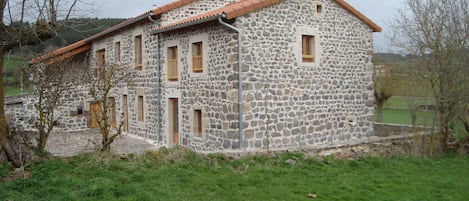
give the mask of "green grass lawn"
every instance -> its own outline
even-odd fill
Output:
[[[306,158],[299,154],[287,153],[268,157],[264,156],[254,156],[237,160],[229,160],[225,157],[217,155],[201,156],[189,151],[178,149],[173,150],[149,153],[141,156],[131,156],[124,159],[118,157],[86,155],[65,159],[54,159],[29,166],[31,177],[27,179],[0,182],[0,197],[6,200],[207,200],[254,200],[311,200],[306,196],[310,193],[318,195],[316,200],[456,200],[466,200],[469,196],[469,156],[452,156],[428,158],[411,158],[407,157],[389,158],[364,158],[356,160],[336,160],[332,158],[326,158],[322,161]],[[285,159],[294,159],[297,163],[293,165],[285,163]],[[4,165],[0,170],[0,176],[5,174]]]

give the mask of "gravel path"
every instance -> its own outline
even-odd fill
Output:
[[[46,145],[46,150],[53,154],[54,156],[67,157],[74,156],[83,153],[92,152],[99,149],[101,141],[101,137],[98,130],[87,130],[89,131],[71,132],[61,133],[57,132],[51,133],[49,137],[47,147]],[[145,151],[153,150],[157,150],[156,146],[147,142],[144,141],[144,140],[122,135],[121,134],[111,146],[111,152],[116,154],[129,153],[142,153]]]

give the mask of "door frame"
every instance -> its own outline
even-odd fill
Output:
[[[89,128],[95,128],[93,129],[99,128],[98,119],[101,114],[102,107],[100,102],[98,101],[94,101],[89,103],[90,105],[90,111]],[[93,109],[98,108],[98,110],[97,112],[93,112],[96,111]]]
[[[122,117],[124,122],[123,129],[124,132],[129,132],[129,117],[128,96],[127,94],[123,94],[122,97],[122,101],[123,117]]]
[[[181,115],[182,117],[181,106],[181,99],[178,97],[169,97],[166,101],[167,103],[165,119],[167,120],[166,127],[167,142],[169,146],[177,145],[181,145],[182,139],[181,130],[182,120]],[[173,117],[173,101],[177,99],[177,122],[178,126],[177,129],[178,141],[174,143],[174,137],[173,135],[174,133],[172,121]]]

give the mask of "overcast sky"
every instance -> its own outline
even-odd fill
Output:
[[[375,51],[384,52],[390,51],[389,43],[387,37],[391,35],[388,25],[388,21],[396,15],[396,9],[403,7],[403,0],[345,0],[373,21],[383,28],[383,32],[375,34]],[[175,0],[102,0],[97,2],[98,17],[102,18],[106,17],[115,18],[127,18],[137,16],[151,9],[154,5],[161,6]]]

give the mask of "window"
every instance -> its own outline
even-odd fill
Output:
[[[310,35],[302,35],[302,61],[305,62],[315,62],[315,54],[314,50],[315,46],[314,36]]]
[[[135,37],[135,69],[138,70],[142,70],[142,62],[143,58],[142,53],[142,35],[138,35],[136,36]]]
[[[105,49],[100,49],[102,50],[98,50],[96,54],[97,54],[97,75],[100,79],[104,78],[105,70],[105,63],[106,65],[105,56]]]
[[[83,115],[83,106],[78,106],[77,109],[77,115]]]
[[[320,4],[316,5],[316,11],[318,14],[322,13],[322,8],[323,10],[322,5],[318,5]]]
[[[116,42],[115,45],[115,61],[121,61],[121,44],[120,42]]]
[[[168,73],[168,80],[173,81],[177,81],[178,79],[178,53],[177,46],[173,46],[175,47],[169,47],[168,50],[167,54],[168,60],[167,58],[168,65],[167,63]]]
[[[143,96],[138,96],[138,109],[137,114],[138,118],[137,120],[141,122],[145,121],[144,120],[144,100]]]
[[[198,137],[202,137],[203,130],[202,127],[202,111],[200,110],[194,110],[193,119],[194,132],[197,136]]]
[[[193,72],[198,73],[204,72],[203,71],[203,49],[202,42],[197,42],[192,44],[192,64]]]

